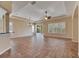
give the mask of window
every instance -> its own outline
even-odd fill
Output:
[[[34,25],[32,25],[32,32],[34,32]]]
[[[0,6],[0,33],[3,33],[4,31],[4,25],[3,16],[5,15],[6,11],[2,8]]]
[[[9,22],[9,32],[12,33],[13,31],[13,23],[11,22]]]
[[[65,33],[65,22],[62,22],[58,23],[54,23],[48,24],[48,33]]]

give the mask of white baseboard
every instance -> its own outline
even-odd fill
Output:
[[[0,55],[1,55],[10,49],[12,48],[10,47],[7,48],[1,52],[0,51]]]
[[[72,42],[78,43],[78,41],[76,41],[72,40]]]

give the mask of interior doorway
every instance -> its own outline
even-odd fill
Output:
[[[9,32],[12,33],[13,33],[13,22],[9,22]]]
[[[42,25],[41,24],[37,24],[36,27],[36,32],[38,33],[42,33]]]

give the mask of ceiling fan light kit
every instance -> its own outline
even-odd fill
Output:
[[[51,18],[51,16],[47,16],[47,13],[49,12],[45,11],[46,17],[45,15],[44,19],[47,20]]]
[[[48,18],[46,15],[44,19],[47,20]]]

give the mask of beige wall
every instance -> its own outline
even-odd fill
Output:
[[[43,26],[44,30],[43,28],[44,32],[45,33],[46,33],[50,35],[53,35],[63,37],[72,38],[72,17],[70,16],[66,16],[64,17],[63,15],[62,17],[58,17],[54,18],[49,21],[46,22],[46,20],[43,24]],[[48,24],[53,23],[57,23],[58,22],[65,22],[66,26],[66,30],[65,30],[66,32],[67,33],[62,35],[61,33],[61,35],[59,34],[55,34],[51,33],[53,34],[48,33]]]
[[[18,33],[24,31],[26,27],[25,26],[26,24],[27,23],[21,20],[13,19],[13,32]]]
[[[27,19],[18,18],[20,17],[16,17],[12,19],[11,19],[13,23],[13,31],[16,36],[31,36],[32,34],[32,26],[30,24],[29,26],[26,20]]]
[[[0,7],[4,8],[7,12],[11,12],[12,10],[12,2],[10,1],[0,1]]]

